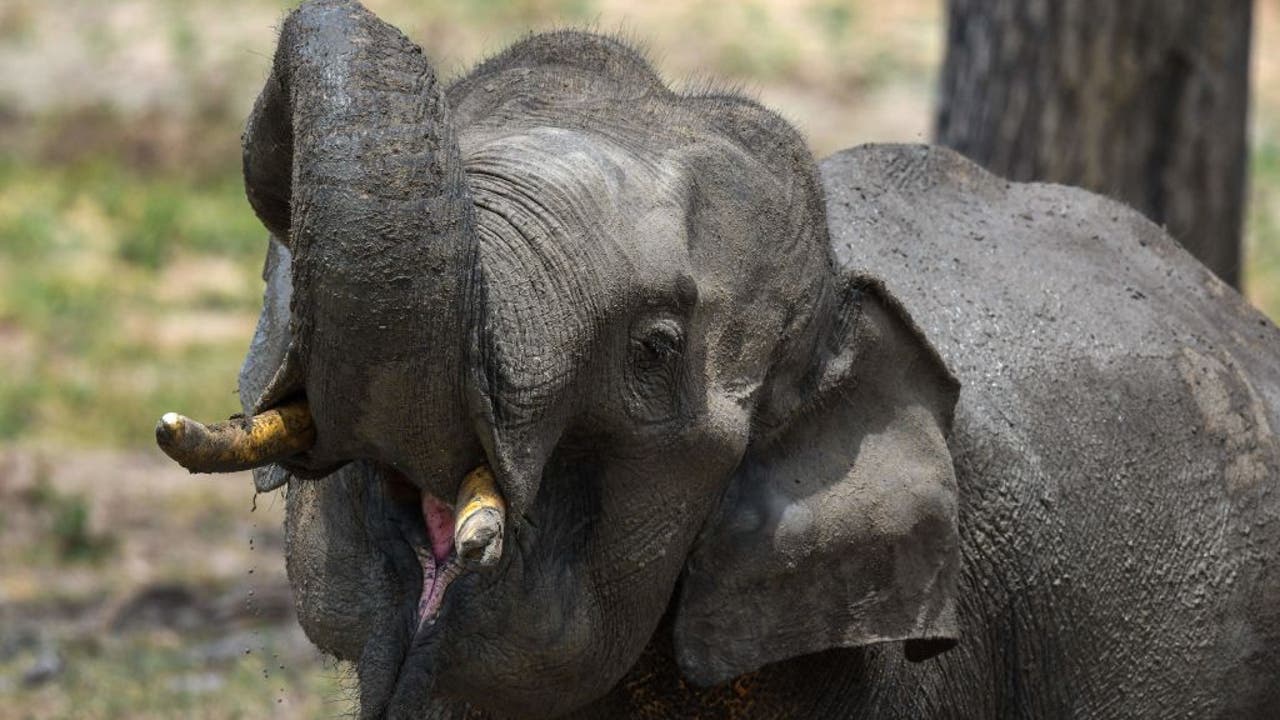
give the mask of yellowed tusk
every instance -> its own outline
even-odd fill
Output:
[[[284,459],[309,449],[315,442],[315,429],[306,401],[298,401],[265,411],[250,418],[236,417],[227,421],[207,426],[177,413],[166,413],[156,425],[156,443],[171,458],[190,471],[202,473],[231,472],[253,468]]]
[[[468,565],[488,567],[494,565],[501,558],[506,511],[506,504],[489,465],[481,465],[467,475],[462,482],[456,500],[455,547],[457,557]]]

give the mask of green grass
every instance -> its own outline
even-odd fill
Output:
[[[117,545],[117,539],[112,533],[96,532],[90,528],[90,501],[84,494],[63,492],[53,486],[47,475],[42,473],[24,495],[25,505],[23,511],[30,514],[28,521],[48,529],[36,536],[37,542],[27,549],[27,562],[50,564],[83,563],[97,563],[111,556]]]
[[[7,368],[0,376],[0,440],[31,439],[83,445],[141,446],[149,443],[155,417],[172,407],[204,417],[220,417],[235,411],[236,375],[260,298],[259,272],[266,235],[246,204],[238,175],[228,171],[211,180],[146,175],[106,161],[57,168],[9,162],[0,164],[0,360]],[[213,334],[214,342],[205,342],[200,324],[227,319],[245,332]],[[200,271],[211,266],[224,277],[216,283]]]
[[[57,648],[64,668],[52,683],[32,688],[21,688],[4,699],[5,717],[80,718],[199,718],[328,717],[341,715],[346,709],[344,682],[338,670],[319,671],[316,662],[288,646],[277,629],[244,630],[244,648],[213,653],[201,652],[200,638],[166,631],[76,638]],[[19,678],[41,649],[35,647],[0,661],[0,676]],[[208,637],[203,642],[212,644],[220,638]]]
[[[1244,253],[1243,282],[1246,294],[1253,303],[1275,320],[1280,320],[1280,134],[1269,128],[1264,128],[1255,135],[1252,151]]]

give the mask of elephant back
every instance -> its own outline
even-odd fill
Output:
[[[861,146],[830,156],[821,166],[835,256],[843,266],[884,279],[963,383],[951,443],[960,488],[965,600],[961,646],[942,658],[947,673],[903,664],[902,669],[936,685],[941,697],[972,696],[971,687],[1008,688],[973,708],[977,716],[1090,716],[1104,709],[1113,716],[1207,715],[1260,713],[1280,702],[1280,609],[1280,451],[1280,330],[1156,226],[1126,206],[1077,188],[1006,182],[947,149],[924,146]]]

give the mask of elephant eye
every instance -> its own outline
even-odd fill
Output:
[[[664,366],[681,355],[683,348],[683,334],[678,323],[672,319],[661,319],[651,325],[634,344],[634,353],[637,366],[642,369],[656,369]]]
[[[684,327],[680,319],[668,315],[650,319],[632,329],[629,352],[631,368],[627,374],[626,399],[627,412],[634,419],[646,425],[663,424],[682,416],[684,404],[683,390],[685,375],[683,358],[686,352],[686,341]]]

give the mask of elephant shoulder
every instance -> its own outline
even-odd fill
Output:
[[[990,198],[1008,189],[1012,184],[987,171],[958,153],[946,147],[917,144],[866,144],[834,153],[822,162],[823,174],[831,190],[850,189],[861,197],[921,194],[942,192],[975,193],[980,197]]]
[[[989,378],[996,368],[1039,374],[1082,363],[1141,372],[1148,357],[1178,358],[1185,348],[1217,355],[1238,366],[1264,399],[1273,426],[1280,427],[1280,330],[1180,247],[1165,232],[1128,206],[1080,189],[1057,185],[1007,182],[948,149],[919,145],[872,145],[839,152],[820,163],[832,243],[839,264],[881,278],[906,307],[965,385]]]
[[[1222,436],[1241,437],[1240,428],[1256,428],[1260,445],[1270,447],[1280,429],[1280,329],[1194,259],[1158,227],[1125,205],[1083,190],[1059,185],[1005,182],[950,150],[925,146],[864,146],[833,155],[821,164],[831,238],[838,263],[882,280],[915,320],[964,387],[956,413],[969,427],[1000,428],[999,438],[1021,437],[1027,446],[1074,438],[1075,451],[1124,463],[1123,452],[1176,454],[1170,429],[1148,428],[1153,434],[1129,449],[1118,446],[1117,433],[1130,440],[1147,419],[1163,418],[1208,437],[1216,428]],[[1214,468],[1234,459],[1220,451],[1212,453]],[[1123,418],[1123,427],[1110,427],[1102,418]],[[1091,426],[1080,419],[1095,416],[1100,420]]]
[[[1280,544],[1280,330],[1149,221],[1122,204],[1073,187],[1005,182],[949,150],[923,146],[867,146],[838,153],[821,164],[832,244],[841,265],[884,280],[963,384],[951,442],[967,525],[961,532],[974,555],[989,558],[1001,577],[984,601],[1034,636],[1037,619],[1051,615],[1079,630],[1059,647],[1045,648],[1004,637],[1031,672],[1120,640],[1127,647],[1127,665],[1100,663],[1072,668],[1082,683],[1127,676],[1171,703],[1204,710],[1274,700],[1261,679],[1280,670],[1279,576],[1270,563]],[[1159,657],[1190,646],[1182,669],[1159,668]],[[1212,676],[1233,689],[1231,697],[1206,691],[1197,676]],[[1247,627],[1251,642],[1238,642],[1239,627]],[[1002,597],[1003,586],[1020,590]]]

